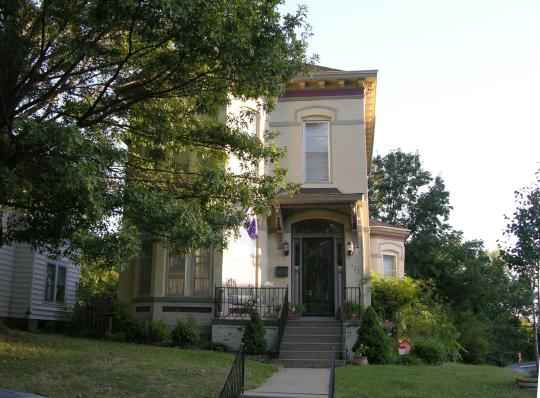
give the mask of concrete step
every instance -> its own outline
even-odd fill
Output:
[[[337,326],[313,327],[297,326],[287,325],[285,329],[285,335],[328,335],[341,335],[341,327]]]
[[[336,341],[328,342],[290,342],[284,341],[282,342],[280,350],[289,351],[339,351],[341,348],[341,342],[336,339]]]
[[[337,357],[338,352],[336,350],[326,351],[300,351],[296,350],[294,351],[280,350],[279,358],[280,360],[285,359],[307,359],[312,360],[310,359],[323,360],[330,360]]]
[[[282,342],[282,344],[313,343],[341,343],[341,334],[328,334],[324,335],[302,334],[288,334],[285,332]]]
[[[280,359],[281,364],[286,368],[329,368],[331,365],[331,360],[303,359]],[[340,367],[345,365],[345,360],[336,360],[335,363],[336,367]]]
[[[325,327],[329,326],[334,327],[338,327],[342,326],[340,321],[332,320],[307,320],[301,319],[299,320],[289,320],[287,323],[287,327],[291,326],[296,327],[302,326],[303,327]]]

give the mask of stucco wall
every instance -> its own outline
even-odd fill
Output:
[[[383,261],[383,254],[392,255],[396,257],[396,265],[397,277],[404,277],[404,258],[405,254],[404,241],[399,238],[395,238],[375,235],[371,237],[371,271],[382,276],[384,272]]]
[[[225,322],[217,322],[212,325],[212,342],[218,344],[222,344],[226,346],[228,350],[232,351],[237,350],[240,346],[245,326],[245,323],[238,323],[233,321],[229,323]],[[267,351],[273,352],[276,350],[278,337],[278,325],[265,325],[265,336]]]
[[[280,161],[280,166],[288,170],[288,177],[289,181],[300,184],[304,184],[304,149],[303,122],[310,119],[315,120],[330,120],[330,183],[327,185],[335,187],[344,193],[359,193],[367,191],[367,170],[364,127],[363,120],[363,98],[330,98],[312,99],[308,100],[279,102],[269,117],[269,129],[278,133],[276,140],[277,145],[286,149],[286,156]]]

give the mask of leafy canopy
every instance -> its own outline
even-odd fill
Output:
[[[144,232],[168,240],[175,246],[187,248],[222,244],[228,233],[240,225],[248,207],[263,213],[277,192],[288,189],[280,169],[272,176],[259,176],[256,166],[263,161],[277,161],[282,154],[276,147],[263,145],[262,137],[247,133],[257,113],[268,110],[266,104],[256,103],[236,116],[224,117],[223,108],[233,98],[262,98],[270,100],[279,95],[285,82],[307,68],[306,45],[309,34],[304,7],[294,14],[280,14],[278,0],[199,0],[179,1],[161,0],[112,2],[104,0],[13,0],[0,7],[0,201],[0,211],[11,214],[8,227],[1,230],[0,243],[23,241],[53,249],[85,248],[85,252],[121,260],[137,247],[131,240]],[[170,164],[172,160],[182,159],[186,153],[198,161],[198,167],[188,168]],[[243,166],[239,174],[226,169],[224,158],[236,155]]]

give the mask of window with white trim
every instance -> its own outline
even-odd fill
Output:
[[[66,279],[67,271],[65,266],[59,264],[53,263],[47,263],[45,291],[45,301],[55,303],[65,303],[66,283]]]
[[[396,277],[397,275],[397,271],[396,267],[397,265],[396,256],[394,255],[383,255],[383,275],[386,277]]]
[[[330,159],[329,152],[329,121],[308,121],[304,123],[304,151],[305,173],[305,183],[329,183],[330,168],[329,163]]]
[[[212,250],[208,249],[202,249],[191,255],[186,255],[179,253],[170,253],[168,257],[166,285],[166,295],[171,296],[191,296],[210,297],[210,277],[212,262]]]

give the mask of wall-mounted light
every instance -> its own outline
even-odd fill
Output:
[[[347,241],[347,254],[350,256],[352,256],[354,252],[354,246],[353,242],[349,241],[348,243]]]
[[[288,256],[289,254],[289,243],[287,241],[283,241],[285,242],[282,242],[282,248],[284,256]]]

